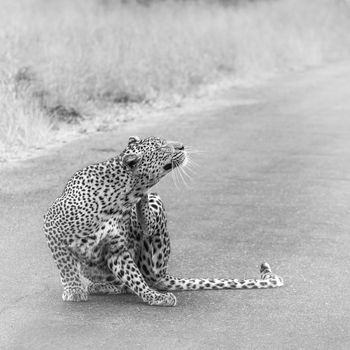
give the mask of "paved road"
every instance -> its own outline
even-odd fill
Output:
[[[306,74],[295,73],[256,87],[233,89],[220,95],[214,104],[207,103],[203,110],[126,126],[112,133],[99,135],[75,142],[46,156],[32,160],[12,169],[2,169],[0,175],[0,267],[0,349],[123,349],[350,349],[350,214],[350,65],[340,65],[310,71]],[[203,152],[193,156],[198,164],[197,172],[189,186],[176,188],[170,176],[157,188],[167,205],[173,248],[170,269],[173,274],[191,277],[248,277],[257,275],[258,263],[267,260],[274,270],[285,278],[286,286],[278,290],[178,292],[178,305],[174,308],[148,307],[132,295],[114,296],[93,296],[88,303],[62,303],[59,279],[41,230],[42,215],[75,170],[91,162],[108,158],[122,149],[129,134],[144,136],[155,134],[182,141]]]

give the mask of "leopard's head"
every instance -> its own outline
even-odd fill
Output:
[[[144,189],[151,187],[160,181],[160,179],[177,167],[186,164],[187,158],[187,153],[183,144],[178,142],[170,141],[156,137],[150,137],[143,139],[133,136],[129,137],[128,145],[120,156],[122,164],[132,177],[136,185]]]

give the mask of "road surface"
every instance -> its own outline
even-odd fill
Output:
[[[306,73],[291,73],[255,87],[235,88],[220,94],[217,99],[194,111],[131,123],[111,133],[100,134],[74,142],[45,156],[1,169],[0,176],[0,349],[311,349],[350,349],[350,64],[343,64],[311,70]],[[90,163],[109,158],[123,149],[129,135],[149,136],[156,135],[183,142],[200,151],[192,155],[198,166],[187,186],[175,185],[171,175],[156,187],[166,204],[172,241],[171,274],[186,277],[257,277],[259,263],[268,261],[274,271],[285,278],[285,287],[273,290],[177,292],[178,304],[173,308],[149,307],[132,295],[110,296],[92,296],[87,303],[62,303],[58,273],[46,244],[42,230],[42,216],[74,171]]]

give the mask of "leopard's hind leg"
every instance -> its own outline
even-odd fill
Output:
[[[136,214],[132,216],[131,229],[135,234],[136,248],[135,261],[140,271],[147,282],[151,286],[158,288],[158,282],[166,276],[168,262],[170,254],[170,241],[167,229],[167,221],[163,204],[159,196],[153,193],[144,196],[137,206]]]
[[[138,254],[137,264],[146,281],[156,289],[169,291],[180,290],[225,289],[237,289],[270,288],[279,287],[283,285],[283,279],[272,273],[268,263],[263,263],[260,269],[261,275],[261,279],[228,279],[206,278],[180,278],[172,276],[167,273],[167,267],[170,254],[170,241],[167,226],[166,216],[163,204],[158,195],[151,194],[144,197],[139,205],[143,207],[138,210],[138,220],[142,219],[141,230],[144,230],[144,226],[147,225],[146,234],[141,235],[140,246]],[[134,226],[138,223],[133,223]]]

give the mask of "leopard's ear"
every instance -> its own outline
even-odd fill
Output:
[[[128,146],[129,146],[134,143],[140,142],[140,138],[137,136],[130,136],[128,142]]]
[[[123,156],[122,161],[123,164],[127,166],[127,167],[131,169],[135,169],[137,165],[141,159],[141,155],[136,154],[134,153],[130,153],[132,154],[127,154]]]

